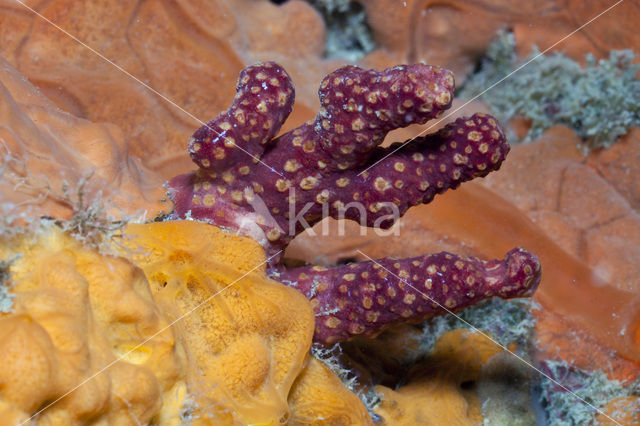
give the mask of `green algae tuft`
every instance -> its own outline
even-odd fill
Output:
[[[489,105],[499,120],[505,123],[515,117],[523,117],[532,124],[523,142],[535,140],[547,129],[558,124],[569,126],[584,140],[586,149],[607,148],[632,127],[640,124],[640,83],[638,79],[640,64],[633,64],[636,54],[630,50],[611,51],[608,59],[597,60],[591,55],[586,55],[586,64],[583,68],[579,63],[559,53],[540,55],[535,47],[529,56],[521,60],[517,58],[513,33],[500,32],[497,38],[490,46],[477,72],[471,75],[459,92],[459,96],[471,99],[481,94],[480,99]],[[484,91],[498,82],[494,89]]]

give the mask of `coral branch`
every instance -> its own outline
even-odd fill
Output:
[[[360,334],[374,336],[387,326],[403,322],[418,322],[433,316],[459,310],[493,296],[507,298],[531,296],[539,284],[541,268],[537,257],[522,249],[513,249],[501,260],[484,261],[479,259],[459,256],[445,252],[432,255],[398,260],[390,259],[362,262],[330,268],[316,266],[295,268],[280,272],[277,278],[299,290],[311,301],[317,316],[315,338],[317,342],[328,343],[346,340]]]
[[[373,165],[369,170],[367,165],[343,171],[333,171],[325,166],[332,160],[331,155],[317,145],[309,135],[316,135],[312,125],[306,124],[278,139],[274,147],[262,157],[263,162],[283,173],[284,178],[265,167],[253,164],[230,168],[221,174],[203,172],[176,177],[169,182],[170,193],[176,205],[175,214],[183,218],[189,211],[192,218],[206,220],[235,229],[245,229],[247,218],[251,218],[265,231],[267,248],[273,252],[285,247],[296,234],[327,216],[359,220],[369,226],[388,228],[411,206],[430,202],[436,194],[458,186],[462,182],[488,173],[499,168],[509,149],[499,126],[492,116],[477,114],[469,118],[461,118],[434,134],[415,139],[405,147],[395,152],[396,147],[375,150],[369,162]],[[256,211],[256,194],[264,205],[263,211]],[[243,176],[242,167],[249,171]]]
[[[380,144],[389,131],[415,123],[423,123],[450,107],[454,88],[454,79],[450,71],[441,68],[417,64],[409,66],[399,66],[382,71],[366,70],[353,66],[346,66],[326,76],[320,85],[319,94],[321,107],[313,125],[313,133],[308,136],[307,143],[318,143],[324,153],[329,154],[327,164],[342,171],[365,163],[373,148]]]
[[[378,147],[390,130],[437,117],[450,106],[454,85],[452,74],[441,68],[418,64],[377,71],[347,66],[324,77],[319,90],[321,106],[316,118],[273,140],[291,108],[294,94],[289,76],[275,63],[252,66],[241,73],[233,106],[193,135],[188,149],[200,170],[171,179],[166,186],[175,205],[172,219],[190,218],[205,221],[255,238],[271,256],[284,249],[297,234],[326,217],[353,219],[372,227],[388,228],[413,205],[430,202],[435,195],[499,168],[510,148],[496,119],[483,113],[459,119],[435,133],[406,142],[406,146]],[[485,261],[445,253],[400,260],[386,259],[327,269],[312,267],[285,270],[278,264],[282,256],[272,257],[271,274],[295,287],[313,301],[317,314],[316,341],[327,343],[344,340],[359,334],[374,335],[389,324],[418,321],[451,310],[459,309],[495,295],[506,298],[531,295],[539,283],[540,265],[536,257],[522,249],[513,249],[503,260]]]
[[[286,71],[272,61],[244,69],[239,75],[234,101],[230,108],[195,132],[189,142],[189,152],[193,160],[202,170],[223,170],[230,164],[249,164],[253,159],[261,156],[266,146],[278,132],[291,111],[294,100],[293,85]]]

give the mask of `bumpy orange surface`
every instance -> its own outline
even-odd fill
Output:
[[[604,426],[612,426],[616,424],[632,425],[636,425],[640,424],[640,398],[637,396],[630,396],[617,398],[607,404],[604,408],[604,413],[615,419],[617,423],[614,422],[600,414],[596,418],[597,424]]]
[[[210,225],[187,221],[129,226],[121,250],[129,259],[102,255],[65,234],[53,225],[43,225],[38,233],[0,241],[0,259],[23,255],[11,265],[13,304],[12,312],[0,314],[0,384],[0,424],[23,421],[40,410],[36,424],[104,424],[125,425],[151,422],[175,426],[190,418],[193,424],[278,424],[290,419],[334,419],[335,424],[367,424],[371,420],[359,399],[344,387],[337,377],[314,359],[307,360],[314,328],[313,309],[301,293],[265,277],[265,255],[260,245],[249,239],[228,234]]]
[[[125,214],[134,214],[152,216],[168,206],[160,201],[164,194],[161,186],[163,179],[143,166],[139,161],[131,157],[127,138],[120,128],[108,123],[94,123],[61,110],[0,56],[0,172],[0,197],[3,201],[2,214],[8,216],[23,213],[32,218],[43,215],[67,219],[78,206],[77,184],[83,179],[89,179],[83,189],[85,207],[98,200],[104,203],[111,214],[118,218]]]
[[[453,70],[459,83],[472,71],[499,29],[512,29],[521,55],[528,55],[535,44],[541,50],[547,49],[617,2],[606,0],[528,0],[513,2],[506,0],[483,0],[470,2],[463,0],[409,0],[405,1],[387,0],[363,0],[368,19],[380,48],[364,59],[373,63],[380,61],[412,62],[421,60],[442,65]],[[622,2],[615,7],[563,42],[554,46],[554,50],[564,52],[575,59],[582,61],[586,53],[592,53],[599,57],[608,57],[609,50],[631,48],[637,51],[640,47],[640,37],[634,28],[640,16],[640,8],[636,2]]]
[[[311,343],[314,319],[310,304],[300,293],[264,277],[266,261],[262,248],[252,240],[228,234],[214,226],[188,221],[140,225],[130,224],[125,232],[132,239],[126,243],[132,260],[145,271],[154,298],[172,322],[178,320],[174,325],[189,361],[186,377],[190,392],[198,406],[195,417],[217,421],[270,424],[286,420],[289,415],[287,397],[293,382],[302,369]]]
[[[55,226],[45,226],[37,235],[1,242],[0,257],[6,259],[17,253],[23,254],[11,267],[14,299],[13,312],[0,315],[0,357],[3,363],[0,372],[0,418],[4,424],[11,424],[10,419],[23,421],[58,398],[65,398],[38,414],[37,424],[81,424],[85,422],[126,425],[147,422],[159,416],[174,424],[178,421],[177,410],[172,413],[161,408],[163,399],[167,398],[181,386],[181,373],[186,361],[171,329],[166,329],[168,322],[155,304],[144,276],[140,270],[122,258],[104,257],[60,232]],[[66,394],[94,375],[72,393]]]
[[[126,135],[129,153],[146,167],[167,178],[187,171],[193,166],[184,153],[185,144],[193,130],[219,113],[233,99],[236,76],[243,67],[259,60],[276,60],[290,72],[296,81],[298,99],[303,101],[296,108],[288,125],[294,126],[307,119],[314,107],[317,82],[339,63],[321,59],[324,43],[324,27],[320,17],[305,1],[293,0],[280,7],[266,0],[208,1],[197,0],[120,2],[115,0],[95,2],[54,1],[44,4],[28,3],[40,14],[108,59],[103,59],[17,2],[0,2],[0,54],[32,82],[59,107],[79,118],[114,124]],[[112,61],[165,97],[164,99],[106,61]]]
[[[455,330],[445,334],[437,341],[432,354],[423,364],[422,370],[410,375],[410,382],[395,391],[384,386],[378,386],[378,390],[381,394],[381,403],[376,409],[376,413],[381,415],[387,425],[443,425],[447,424],[466,425],[474,425],[482,422],[482,412],[478,398],[474,391],[466,390],[461,386],[464,382],[476,381],[480,378],[481,368],[486,361],[501,351],[498,346],[482,335],[465,330]]]
[[[626,356],[637,361],[640,357],[640,341],[638,333],[640,321],[637,310],[640,285],[638,270],[640,263],[640,214],[635,186],[639,169],[632,164],[640,139],[640,129],[634,129],[609,150],[591,153],[587,158],[580,152],[579,139],[568,129],[559,126],[549,130],[538,140],[513,150],[510,161],[505,164],[498,179],[490,177],[484,181],[485,185],[510,200],[536,225],[545,230],[550,239],[560,248],[567,260],[556,264],[559,255],[550,256],[546,263],[547,281],[541,285],[540,300],[566,316],[588,326],[588,330]],[[588,350],[570,337],[573,333],[557,333],[563,327],[553,326],[549,318],[545,318],[541,330],[543,347],[550,343],[549,353],[556,353],[558,347],[572,346],[582,348],[581,364],[586,368],[605,368],[620,369],[605,351]],[[559,290],[563,287],[575,296],[563,298]],[[550,254],[554,251],[550,244],[540,244]],[[580,290],[572,290],[571,283],[575,281]],[[568,344],[561,344],[562,339],[569,340]],[[627,374],[618,379],[629,379]],[[602,286],[610,287],[602,292]]]
[[[294,425],[372,425],[372,419],[362,403],[355,394],[345,388],[339,378],[317,359],[310,357],[304,370],[297,379],[289,395],[289,402],[292,413],[289,424]]]

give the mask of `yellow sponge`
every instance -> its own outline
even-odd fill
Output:
[[[36,234],[0,239],[0,260],[22,255],[11,266],[11,292],[14,296],[12,312],[0,314],[0,424],[17,424],[36,414],[37,425],[129,425],[148,424],[171,425],[240,424],[267,425],[323,419],[333,424],[370,424],[371,420],[359,399],[344,387],[337,377],[309,355],[314,328],[314,315],[310,303],[297,291],[265,277],[265,251],[251,239],[234,235],[210,225],[188,221],[127,225],[119,257],[103,255],[63,233],[54,225],[44,225]]]
[[[265,277],[266,260],[263,249],[251,239],[230,234],[216,227],[191,221],[179,221],[140,225],[129,225],[126,232],[130,239],[126,244],[131,259],[143,269],[148,278],[153,297],[172,322],[188,360],[186,380],[196,408],[193,418],[232,421],[256,424],[276,424],[286,421],[289,416],[287,397],[295,378],[301,371],[310,348],[314,327],[314,315],[310,304],[301,293]]]
[[[180,378],[180,365],[186,361],[175,349],[173,332],[152,299],[144,274],[125,259],[102,256],[59,231],[55,226],[47,226],[34,237],[26,236],[0,243],[0,258],[7,259],[16,254],[23,255],[11,265],[12,291],[15,295],[12,312],[0,314],[0,411],[2,419],[25,420],[52,402],[58,401],[38,414],[38,424],[78,424],[88,422],[107,424],[132,424],[149,422],[159,411],[164,395]],[[153,339],[143,344],[135,353],[148,356],[130,356],[124,360],[118,359],[124,348],[135,346],[155,335]]]
[[[374,411],[383,418],[385,424],[404,425],[476,425],[482,423],[482,412],[476,391],[463,389],[462,382],[477,381],[480,375],[482,367],[490,358],[501,352],[500,347],[481,334],[462,329],[457,329],[443,334],[438,340],[428,361],[424,365],[426,369],[415,371],[410,382],[396,390],[383,386],[376,386],[382,402]]]
[[[314,357],[310,357],[307,365],[296,381],[289,395],[289,402],[292,414],[289,424],[294,425],[373,425],[372,419],[363,404],[358,397],[344,386],[338,377]]]

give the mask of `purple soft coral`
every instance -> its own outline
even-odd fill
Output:
[[[303,267],[279,272],[277,279],[292,286],[302,292],[312,303],[317,314],[315,341],[323,343],[342,341],[361,334],[374,336],[390,324],[401,322],[418,322],[430,317],[461,309],[492,296],[507,298],[532,295],[538,283],[540,265],[531,254],[521,249],[513,249],[501,260],[483,261],[479,259],[459,256],[444,252],[432,255],[398,260],[388,259],[355,263],[332,268],[316,267]]]
[[[232,229],[255,237],[271,255],[284,249],[295,235],[327,216],[357,220],[369,226],[388,228],[412,205],[430,202],[435,195],[499,168],[510,148],[495,118],[482,114],[459,119],[434,134],[414,139],[402,149],[378,147],[390,130],[437,117],[450,106],[454,87],[452,73],[441,68],[423,65],[399,66],[379,72],[351,66],[341,68],[323,79],[319,92],[321,107],[315,119],[273,140],[291,110],[293,93],[291,81],[283,69],[273,62],[249,67],[241,73],[234,102],[230,108],[194,134],[189,145],[190,154],[200,169],[196,172],[175,177],[168,183],[169,195],[176,205],[172,218],[189,217]],[[299,289],[313,301],[318,317],[316,340],[326,342],[340,341],[357,334],[373,335],[388,325],[402,321],[418,321],[442,312],[444,308],[456,310],[492,296],[515,297],[530,295],[539,284],[540,266],[537,257],[521,249],[509,253],[504,259],[487,262],[445,253],[411,259],[368,262],[333,268],[306,267],[286,270],[275,262],[271,273]],[[400,278],[384,277],[384,268],[397,272]],[[436,278],[429,272],[434,268],[439,271]],[[328,317],[321,315],[327,312],[336,312]],[[399,296],[391,297],[392,288]]]
[[[231,164],[239,165],[238,169],[244,170],[242,165],[259,159],[267,145],[279,131],[283,122],[291,112],[294,100],[293,85],[287,73],[274,62],[245,68],[240,74],[232,106],[194,133],[189,142],[189,153],[200,169],[211,171],[224,171]]]

